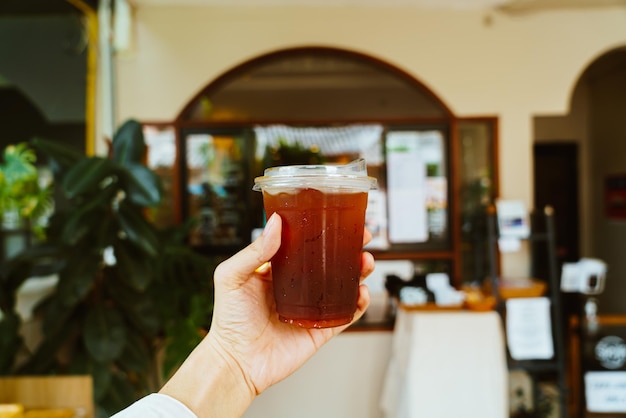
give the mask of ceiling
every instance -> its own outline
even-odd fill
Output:
[[[292,6],[369,6],[387,7],[415,6],[438,9],[476,9],[483,10],[496,9],[507,12],[531,12],[552,9],[621,6],[626,7],[626,0],[127,0],[132,4],[139,6],[153,6],[166,5],[189,6]]]
[[[359,6],[385,7],[389,8],[413,6],[436,9],[476,10],[498,10],[511,13],[519,13],[534,12],[552,9],[581,8],[594,8],[614,6],[626,7],[626,0],[127,0],[130,4],[141,7],[150,6],[220,6],[243,7],[259,6],[263,7],[282,6]],[[19,15],[60,14],[75,13],[78,9],[68,0],[0,0],[0,17]],[[98,0],[72,0],[89,6],[95,9],[98,4]]]

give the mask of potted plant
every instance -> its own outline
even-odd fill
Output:
[[[319,149],[307,148],[298,142],[291,144],[284,138],[278,138],[278,146],[274,147],[268,145],[265,151],[263,164],[264,168],[283,165],[296,165],[319,164],[324,164],[324,157]]]
[[[51,209],[52,205],[51,186],[50,182],[42,184],[36,164],[36,152],[26,143],[20,143],[15,145],[10,145],[5,148],[3,154],[3,160],[0,164],[0,218],[2,222],[2,228],[6,230],[27,229],[31,227],[37,235],[41,235],[42,227],[37,221]]]
[[[0,324],[0,374],[89,374],[93,375],[95,400],[99,415],[108,416],[150,391],[154,391],[200,339],[201,329],[209,324],[212,310],[212,289],[211,272],[218,260],[196,254],[185,242],[190,224],[171,230],[160,230],[147,219],[147,208],[160,204],[162,197],[159,177],[143,164],[146,150],[141,124],[131,119],[122,125],[113,137],[110,157],[86,157],[56,142],[37,140],[32,145],[49,158],[56,187],[61,189],[64,200],[58,204],[47,231],[47,240],[15,258],[0,276],[0,309],[5,314]],[[15,313],[15,291],[31,272],[34,265],[44,262],[59,276],[55,291],[36,308],[42,323],[42,340],[35,350],[24,355],[22,342],[16,332],[19,327],[19,318]],[[158,352],[165,352],[165,361],[157,361]]]

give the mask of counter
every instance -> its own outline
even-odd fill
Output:
[[[458,418],[508,418],[508,375],[504,334],[500,315],[496,312],[446,311],[409,311],[399,308],[393,333],[391,356],[387,367],[380,404],[386,418]]]

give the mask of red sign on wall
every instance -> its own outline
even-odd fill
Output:
[[[614,175],[608,176],[605,180],[605,212],[608,219],[617,220],[626,220],[626,174],[621,174],[619,175]]]

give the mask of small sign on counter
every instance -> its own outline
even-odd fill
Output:
[[[585,383],[585,393],[587,409],[589,412],[606,413],[626,413],[626,371],[621,372],[609,371],[591,371],[586,373],[584,377]]]
[[[506,301],[506,331],[508,347],[512,358],[516,360],[545,359],[551,359],[554,355],[550,311],[550,300],[544,296],[534,298],[514,298]]]

